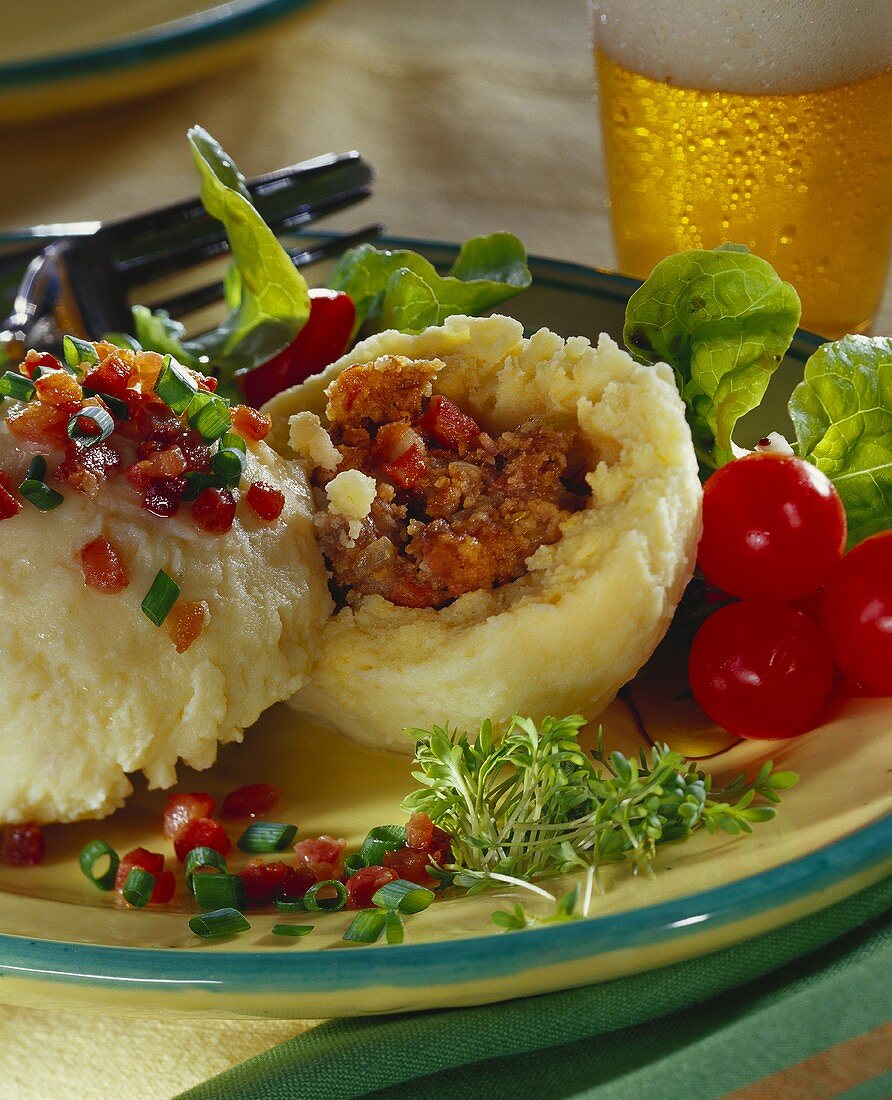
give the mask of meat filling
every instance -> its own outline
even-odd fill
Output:
[[[440,608],[466,592],[500,586],[525,574],[527,559],[539,546],[559,541],[562,521],[585,505],[587,492],[575,432],[528,420],[513,430],[492,437],[454,403],[431,391],[438,364],[392,358],[344,369],[329,392],[328,429],[341,460],[336,471],[316,468],[311,481],[320,491],[340,472],[354,468],[375,479],[377,490],[368,515],[358,524],[329,511],[320,518],[320,542],[332,573],[336,597],[343,602],[350,593],[377,594],[399,606]]]

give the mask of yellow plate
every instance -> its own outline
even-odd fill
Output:
[[[201,941],[186,926],[196,909],[181,885],[172,907],[135,911],[91,886],[78,871],[77,852],[90,838],[103,836],[121,853],[138,845],[169,851],[159,832],[166,794],[139,786],[126,809],[103,822],[46,828],[48,858],[38,869],[0,868],[0,997],[8,1003],[67,1004],[138,1014],[148,1011],[311,1018],[481,1003],[601,981],[688,958],[749,938],[829,905],[892,872],[892,788],[889,784],[891,700],[855,699],[842,703],[820,729],[792,741],[734,743],[680,697],[672,649],[664,650],[603,717],[607,746],[631,753],[655,739],[702,758],[718,784],[770,757],[779,767],[800,772],[800,784],[784,795],[780,815],[745,838],[699,834],[660,851],[654,878],[633,878],[625,867],[610,868],[585,920],[503,934],[491,921],[491,914],[522,896],[510,890],[439,901],[424,913],[408,918],[405,945],[348,946],[340,940],[350,914],[286,916],[264,912],[250,914],[251,931],[228,942]],[[276,819],[297,822],[304,837],[329,832],[357,845],[372,825],[403,821],[399,801],[413,786],[409,758],[366,750],[302,720],[282,704],[269,711],[238,746],[227,746],[209,773],[183,773],[178,790],[207,790],[219,797],[240,784],[273,780],[286,790]],[[635,283],[597,270],[533,259],[534,289],[517,299],[511,310],[529,326],[546,324],[565,335],[620,331],[624,303]],[[816,340],[800,333],[776,388],[778,396],[791,385]],[[288,941],[269,935],[276,920],[317,924],[310,937]],[[405,243],[448,265],[456,252],[452,246],[410,241]],[[522,899],[530,911],[549,912],[530,894]],[[576,880],[569,876],[549,885],[562,892]],[[750,426],[759,435],[777,423]]]

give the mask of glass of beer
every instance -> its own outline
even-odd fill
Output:
[[[892,68],[892,6],[885,0],[777,0],[769,5],[717,0],[591,0],[595,61],[600,94],[605,157],[617,259],[623,272],[643,278],[667,254],[686,249],[738,242],[771,262],[797,288],[803,303],[803,325],[831,337],[866,329],[875,314],[883,291],[892,234]]]

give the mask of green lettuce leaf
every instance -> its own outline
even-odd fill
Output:
[[[892,339],[851,335],[820,347],[806,362],[803,381],[795,388],[788,405],[797,436],[799,455],[816,464],[834,483],[846,508],[850,546],[874,533],[892,527]]]
[[[308,285],[252,204],[243,178],[229,156],[208,132],[196,125],[187,132],[193,158],[201,178],[201,198],[207,212],[224,224],[233,259],[225,280],[225,297],[231,312],[218,327],[199,337],[186,341],[183,326],[160,311],[153,313],[141,305],[134,308],[135,334],[144,347],[172,354],[185,365],[198,366],[211,362],[215,372],[227,379],[240,369],[253,367],[267,361],[292,342],[310,314]]]
[[[735,246],[712,250],[694,250],[673,255],[660,262],[628,302],[623,338],[632,355],[642,363],[668,362],[675,370],[679,389],[688,409],[688,417],[699,458],[708,467],[719,467],[732,458],[732,435],[738,419],[760,404],[772,374],[790,345],[800,317],[800,303],[794,287],[781,280],[769,263]]]
[[[371,333],[394,327],[406,332],[417,332],[430,325],[442,324],[446,317],[455,314],[479,314],[513,297],[529,286],[531,281],[524,247],[516,237],[506,232],[468,239],[447,275],[442,277],[428,260],[409,250],[384,251],[365,244],[345,254],[336,265],[329,282],[330,288],[347,292],[356,304],[357,316],[356,328]]]

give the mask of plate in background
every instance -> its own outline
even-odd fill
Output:
[[[49,856],[38,869],[0,868],[0,999],[10,1003],[93,1007],[106,1012],[159,1012],[313,1018],[483,1003],[605,980],[675,962],[755,936],[831,904],[892,872],[892,795],[888,778],[892,701],[861,698],[838,703],[820,730],[789,741],[737,743],[703,724],[690,703],[641,691],[638,677],[631,702],[617,701],[603,717],[607,747],[633,752],[651,736],[697,756],[713,754],[705,765],[720,782],[770,756],[778,767],[799,771],[801,784],[784,794],[780,815],[745,839],[699,833],[690,841],[661,849],[654,879],[633,878],[624,866],[607,869],[604,895],[595,896],[588,919],[505,934],[491,923],[491,914],[521,896],[509,891],[443,900],[407,921],[407,942],[401,946],[350,947],[340,942],[350,914],[317,917],[315,933],[305,939],[282,941],[268,933],[277,916],[266,912],[249,915],[253,930],[237,939],[218,943],[198,940],[186,927],[194,908],[180,890],[171,909],[132,911],[89,885],[77,869],[77,852],[88,839],[102,835],[121,852],[138,845],[170,851],[159,832],[165,792],[148,792],[140,781],[126,808],[105,821],[46,828]],[[324,832],[345,836],[353,846],[376,824],[404,820],[398,803],[411,786],[409,758],[372,751],[317,728],[281,705],[268,711],[240,744],[223,747],[215,768],[200,774],[184,770],[178,790],[208,790],[217,797],[243,783],[274,779],[287,793],[275,816],[299,823],[302,837]],[[509,312],[530,328],[546,325],[565,335],[620,334],[626,300],[637,282],[595,269],[532,257],[533,288],[511,302]],[[783,394],[794,385],[818,338],[800,332],[772,387],[777,416],[765,411],[748,428],[752,439],[783,423]],[[389,239],[386,244],[417,249],[447,267],[457,252],[453,245]],[[553,882],[558,893],[576,880]],[[537,899],[523,901],[534,912]]]
[[[234,0],[216,5],[206,0],[79,0],[75,13],[65,0],[31,0],[14,5],[13,17],[5,19],[0,45],[0,123],[25,121],[135,97],[197,79],[259,44],[264,34],[283,19],[310,5],[314,0]]]

